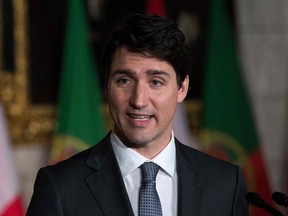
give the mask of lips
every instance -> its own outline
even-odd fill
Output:
[[[135,119],[136,120],[147,120],[153,117],[152,115],[141,114],[137,114],[127,113],[127,115],[131,118]]]

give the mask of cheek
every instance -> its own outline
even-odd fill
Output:
[[[121,103],[119,102],[117,97],[112,92],[108,92],[110,93],[107,93],[107,97],[109,98],[107,98],[110,114],[114,122],[118,122],[118,120],[117,120],[119,116],[119,114],[121,110]]]
[[[154,100],[154,104],[157,108],[161,113],[161,111],[168,114],[169,113],[176,109],[177,103],[177,94],[174,92],[167,92],[164,94],[160,94],[162,95],[157,94],[155,95]]]
[[[126,95],[123,91],[115,89],[111,88],[113,89],[108,89],[107,94],[107,100],[109,104],[110,107],[114,109],[119,109],[125,105],[128,97],[128,96],[127,92]]]
[[[171,104],[177,103],[177,99],[178,95],[176,89],[174,91],[174,88],[166,88],[165,91],[161,92],[160,94],[156,94],[155,97],[157,99],[160,101],[161,101],[161,103],[169,104],[173,105]]]

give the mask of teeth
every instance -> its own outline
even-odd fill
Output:
[[[151,117],[146,115],[145,116],[141,116],[137,115],[129,114],[130,117],[137,119],[147,119]]]

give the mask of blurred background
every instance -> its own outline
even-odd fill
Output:
[[[284,0],[158,0],[61,0],[0,0],[0,101],[1,105],[0,126],[0,173],[0,188],[7,196],[0,200],[0,212],[9,211],[11,202],[17,197],[17,203],[25,211],[30,201],[37,172],[40,167],[59,161],[95,143],[112,128],[103,92],[104,75],[100,73],[99,64],[102,47],[114,23],[132,13],[152,13],[173,18],[179,25],[186,37],[186,43],[193,57],[193,70],[190,78],[191,88],[184,104],[179,106],[174,125],[175,134],[180,140],[193,147],[237,164],[243,169],[248,190],[257,192],[269,203],[284,212],[285,209],[271,201],[271,192],[280,191],[288,194],[287,140],[288,120],[287,116],[288,104],[288,2]],[[90,107],[89,103],[82,102],[88,95],[92,96],[86,100],[97,102],[95,110],[99,115],[95,117],[94,127],[81,129],[91,130],[91,136],[87,139],[62,125],[85,121],[84,115],[92,116],[84,110],[70,111],[69,104],[72,108],[78,101],[83,105]],[[91,69],[84,62],[91,60],[96,89],[88,87],[90,82],[77,78]],[[81,140],[81,146],[70,140],[63,141],[63,135]],[[66,121],[59,110],[63,112],[71,113],[72,119]],[[266,215],[261,211],[251,209],[251,215]],[[80,41],[80,46],[89,48],[84,50],[72,46]]]

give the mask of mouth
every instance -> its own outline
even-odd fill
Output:
[[[127,113],[128,116],[133,119],[138,120],[142,120],[142,121],[151,119],[153,116],[154,115],[139,114],[137,114]]]

